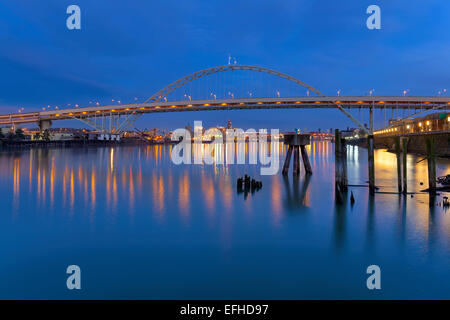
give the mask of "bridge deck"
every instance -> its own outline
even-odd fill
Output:
[[[115,105],[93,106],[35,112],[0,115],[0,125],[9,125],[31,123],[46,120],[60,120],[78,118],[88,118],[115,115],[138,113],[197,111],[230,110],[239,109],[275,109],[298,108],[336,108],[336,103],[347,109],[364,109],[373,108],[377,109],[392,108],[416,110],[419,109],[429,110],[436,109],[445,110],[450,109],[450,97],[408,97],[386,96],[372,97],[364,96],[346,97],[342,96],[338,97],[327,97],[317,96],[315,97],[262,98],[226,99],[211,99],[207,100],[156,102]]]

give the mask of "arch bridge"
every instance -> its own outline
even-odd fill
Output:
[[[304,108],[313,109],[337,109],[342,112],[367,134],[373,134],[374,127],[373,112],[377,109],[384,110],[386,115],[386,109],[408,110],[413,113],[411,117],[427,111],[442,109],[450,109],[450,97],[366,96],[326,96],[318,90],[296,78],[274,70],[260,67],[245,65],[226,65],[206,69],[195,72],[176,81],[163,88],[141,103],[80,107],[36,112],[20,113],[0,115],[0,125],[15,126],[28,123],[37,123],[42,130],[50,127],[53,121],[76,119],[99,131],[119,134],[133,127],[134,122],[142,115],[148,113],[171,112],[204,111],[255,109],[286,109],[293,108],[300,109]],[[218,73],[237,70],[259,72],[273,75],[288,80],[313,92],[316,96],[298,97],[281,97],[214,99],[167,101],[167,96],[179,88],[197,79]],[[368,109],[370,114],[369,127],[365,126],[350,113],[354,110]]]

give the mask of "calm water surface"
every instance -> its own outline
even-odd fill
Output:
[[[308,148],[314,173],[308,180],[302,173],[297,181],[290,175],[286,181],[280,174],[273,176],[259,176],[259,165],[175,165],[170,160],[171,146],[123,146],[90,148],[38,149],[0,152],[0,192],[1,196],[0,231],[0,298],[57,298],[185,299],[240,298],[266,299],[338,298],[450,298],[450,214],[440,206],[429,206],[428,194],[417,194],[412,198],[388,193],[396,190],[395,155],[381,150],[376,151],[376,183],[382,192],[370,199],[367,188],[351,187],[357,202],[353,205],[336,206],[334,199],[334,145],[326,141],[316,141]],[[365,184],[367,177],[367,154],[364,148],[348,147],[348,172],[350,184]],[[410,191],[419,191],[427,187],[427,164],[414,156],[408,156],[408,182]],[[236,193],[236,179],[246,173],[263,181],[263,189],[247,196]],[[72,264],[80,265],[82,272],[82,291],[66,290],[66,267]],[[366,288],[366,267],[372,264],[380,265],[382,273],[382,290],[374,292]],[[450,160],[438,160],[438,175],[450,173]],[[443,193],[435,201],[442,201]]]

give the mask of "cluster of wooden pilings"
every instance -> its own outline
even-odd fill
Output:
[[[255,191],[259,191],[262,187],[262,182],[251,178],[250,176],[246,175],[245,176],[237,179],[237,193],[239,194],[244,193],[244,198],[245,200],[250,192],[253,194]]]
[[[306,175],[307,174],[312,174],[312,170],[306,148],[306,145],[310,144],[310,134],[291,133],[293,134],[284,134],[284,144],[288,146],[288,148],[285,160],[282,171],[282,175],[287,175],[289,170],[290,162],[292,156],[292,152],[294,154],[293,171],[293,175],[295,176],[299,175],[300,171],[300,162],[299,155],[301,151],[301,153]]]
[[[408,190],[407,185],[407,155],[408,137],[395,137],[395,150],[397,161],[397,176],[398,192],[400,193],[407,194]],[[428,171],[428,183],[429,187],[427,191],[433,196],[437,195],[436,194],[436,161],[435,142],[434,138],[427,138],[426,140],[427,154],[425,158],[420,161],[427,159]]]
[[[335,179],[336,199],[338,202],[342,201],[342,193],[347,191],[348,187],[347,170],[347,156],[345,139],[341,135],[337,128],[335,131]],[[399,194],[408,194],[407,177],[407,167],[408,137],[399,137],[395,137],[395,146],[397,173],[397,182]],[[427,153],[426,158],[428,166],[428,191],[432,200],[436,194],[436,158],[435,141],[433,137],[426,138]],[[374,195],[376,190],[375,181],[374,145],[374,136],[369,134],[367,138],[368,160],[369,191],[371,195]],[[434,202],[430,200],[430,205]]]

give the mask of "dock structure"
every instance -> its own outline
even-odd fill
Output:
[[[288,148],[285,160],[282,171],[282,175],[287,175],[289,170],[290,160],[294,152],[293,174],[294,176],[299,175],[300,171],[300,159],[299,155],[301,154],[306,174],[312,174],[312,170],[308,155],[307,153],[306,146],[310,144],[310,134],[290,133],[284,135],[284,144],[288,146]]]

